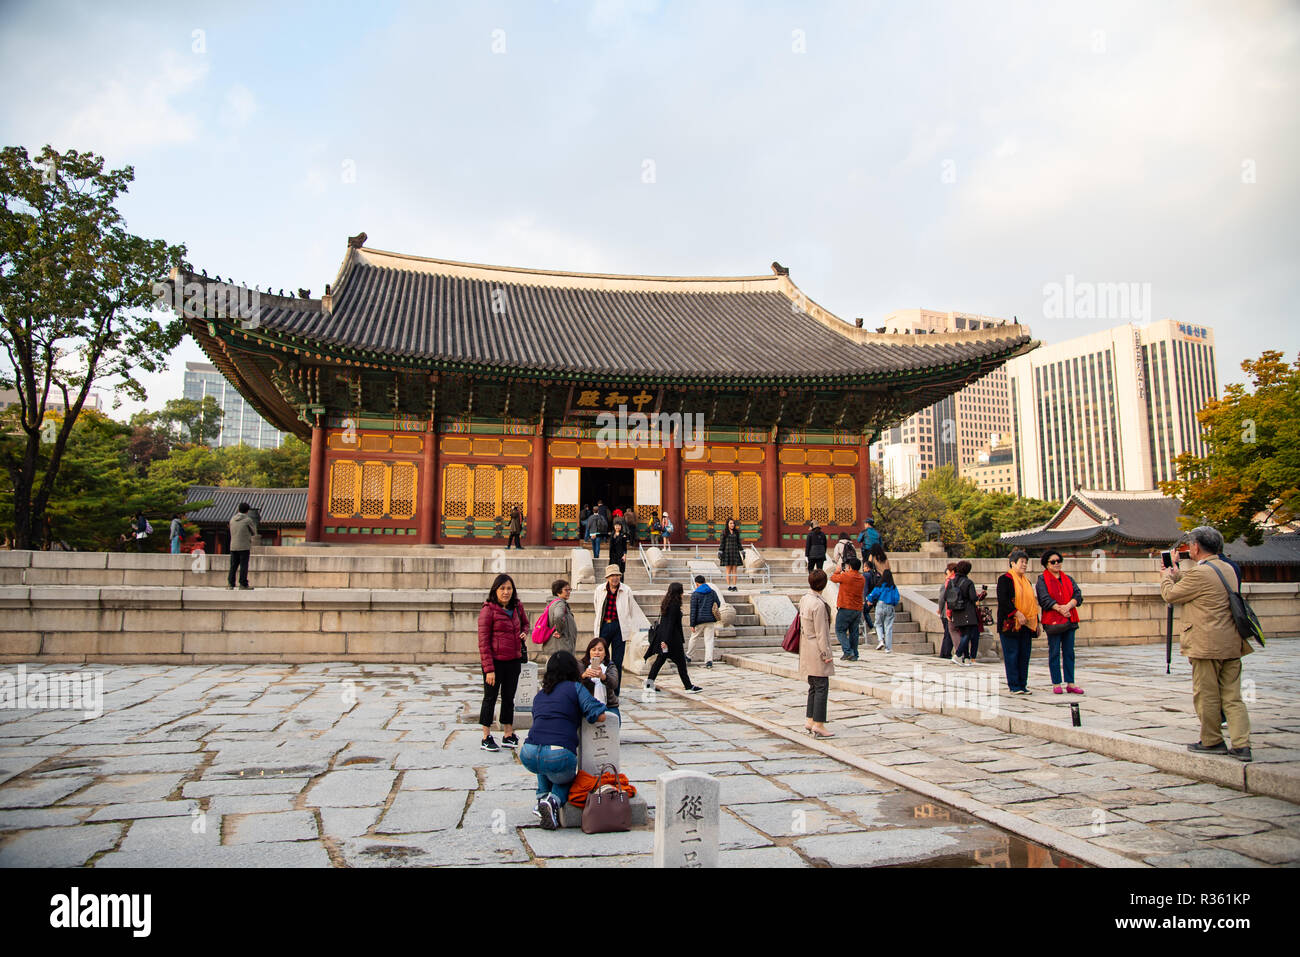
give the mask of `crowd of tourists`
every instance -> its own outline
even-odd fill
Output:
[[[611,509],[598,499],[595,508],[583,505],[578,518],[580,540],[591,544],[594,559],[599,559],[602,543],[607,545],[609,561],[618,565],[625,570],[625,557],[629,548],[636,548],[644,538],[647,544],[669,549],[674,527],[667,511],[652,515],[648,524],[643,522],[633,507]]]

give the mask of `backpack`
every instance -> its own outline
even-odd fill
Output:
[[[1204,563],[1213,570],[1220,579],[1229,594],[1229,606],[1237,630],[1244,642],[1248,642],[1252,638],[1259,643],[1261,648],[1266,647],[1258,617],[1249,604],[1240,593],[1239,589],[1235,591],[1229,586],[1221,571],[1213,566],[1212,562]]]
[[[951,611],[955,613],[965,612],[968,603],[962,594],[960,588],[956,588],[956,596],[955,601],[952,596],[957,583],[956,578],[954,581],[948,585],[944,598],[946,607]]]
[[[153,534],[154,530],[153,526],[146,517],[145,526],[145,534],[149,535]]]
[[[551,608],[559,598],[554,598],[544,611],[534,622],[531,634],[532,642],[539,645],[544,644],[554,636],[556,630],[549,623],[549,613]]]
[[[851,541],[846,539],[844,542],[841,556],[841,560],[846,562],[850,559],[857,559],[857,553],[852,544]]]

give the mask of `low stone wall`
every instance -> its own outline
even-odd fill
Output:
[[[518,587],[546,589],[558,578],[569,579],[571,564],[569,551],[528,552],[480,549],[474,554],[446,555],[428,551],[404,555],[345,554],[326,549],[278,548],[254,549],[250,558],[250,582],[256,587],[312,589],[481,589],[484,596],[497,572],[511,573]],[[229,555],[208,555],[206,572],[195,571],[196,560],[188,555],[81,552],[0,551],[0,585],[143,586],[198,587],[224,584],[229,567]]]
[[[1166,640],[1167,605],[1161,598],[1158,584],[1145,583],[1106,584],[1081,584],[1085,602],[1079,607],[1080,626],[1075,643],[1082,646],[1096,646],[1158,643]],[[1243,592],[1258,616],[1266,636],[1300,636],[1300,583],[1246,583]],[[937,589],[900,586],[900,594],[905,605],[930,639],[937,653],[942,638],[942,625],[938,616]],[[1174,627],[1175,643],[1182,628],[1182,611],[1176,607]],[[996,599],[991,587],[987,603],[996,615]],[[1046,636],[1039,634],[1034,645],[1048,646]]]
[[[231,592],[222,587],[148,587],[0,586],[0,662],[214,663],[219,662],[477,662],[477,618],[485,595],[480,590],[264,589]],[[594,627],[592,602],[576,600],[573,605],[581,646]],[[532,616],[538,613],[550,598],[550,591],[521,590],[521,597]],[[539,647],[529,642],[530,658]]]

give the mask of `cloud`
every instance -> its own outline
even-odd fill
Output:
[[[245,126],[257,110],[258,104],[252,92],[244,85],[236,83],[228,89],[222,106],[221,115],[222,122],[229,127],[238,128]]]
[[[65,144],[105,154],[130,153],[139,150],[194,142],[199,137],[200,123],[196,113],[182,109],[177,103],[196,89],[209,70],[206,58],[184,57],[168,51],[155,59],[152,64],[127,59],[112,76],[83,81],[76,86],[66,86],[54,103],[46,102],[46,107],[57,114],[61,105],[66,118],[56,129],[55,139]]]

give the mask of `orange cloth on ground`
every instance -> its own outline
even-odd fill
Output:
[[[616,780],[609,772],[603,773],[598,783],[596,777],[586,772],[579,771],[571,786],[569,794],[569,803],[579,807],[584,807],[589,793],[599,786],[613,784],[630,797],[636,796],[636,789],[628,781],[626,775],[619,773]]]

